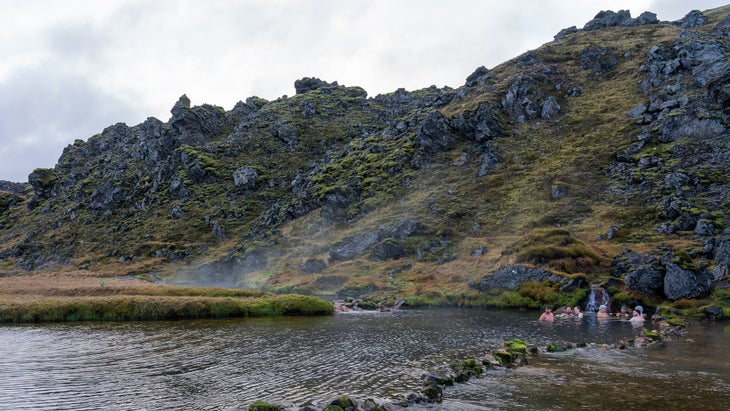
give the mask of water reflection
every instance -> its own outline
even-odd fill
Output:
[[[459,359],[483,355],[505,339],[522,338],[530,343],[556,341],[611,343],[637,335],[642,331],[624,320],[598,321],[593,314],[580,319],[559,319],[553,324],[538,323],[536,313],[468,310],[425,310],[310,318],[279,318],[151,323],[93,324],[0,327],[0,403],[3,409],[222,409],[244,406],[257,399],[281,403],[322,402],[344,394],[358,398],[395,399],[419,387],[421,373]],[[448,389],[445,403],[432,409],[470,410],[503,409],[579,409],[597,405],[601,395],[616,396],[616,406],[662,404],[670,408],[683,395],[710,410],[730,391],[730,356],[725,348],[730,340],[730,327],[724,325],[698,328],[691,335],[660,348],[625,351],[593,349],[578,350],[572,355],[540,355],[531,359],[529,366],[513,370],[498,370],[483,378]],[[678,383],[680,391],[669,388]]]

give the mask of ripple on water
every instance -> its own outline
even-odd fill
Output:
[[[420,386],[420,376],[424,371],[468,357],[481,356],[506,339],[521,338],[533,343],[552,340],[612,342],[636,331],[620,322],[600,324],[589,317],[580,322],[558,322],[547,326],[536,323],[534,313],[456,310],[435,310],[311,318],[290,318],[112,324],[88,324],[0,327],[0,371],[0,403],[3,409],[64,410],[99,409],[230,409],[259,399],[282,403],[324,402],[342,394],[360,398],[396,399]],[[541,355],[531,359],[529,367],[492,371],[485,377],[447,388],[445,404],[430,409],[484,410],[565,408],[582,409],[586,403],[596,405],[602,395],[618,396],[617,405],[645,404],[649,387],[663,389],[660,404],[669,404],[681,394],[666,388],[679,381],[709,411],[728,390],[727,334],[701,339],[700,353],[713,352],[714,360],[693,360],[687,354],[680,362],[672,344],[662,349],[630,352],[586,350],[564,357]],[[685,355],[699,344],[686,343],[680,348]]]

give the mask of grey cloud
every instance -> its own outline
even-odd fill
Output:
[[[53,167],[65,146],[77,139],[85,139],[100,132],[107,126],[126,119],[144,118],[136,109],[107,94],[79,75],[62,74],[52,65],[47,67],[14,72],[0,84],[0,179],[19,182],[26,181],[29,173],[36,167]]]

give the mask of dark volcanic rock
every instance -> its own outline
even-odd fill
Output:
[[[715,267],[713,273],[713,279],[716,281],[721,279],[726,275],[730,274],[730,240],[725,239],[718,242],[714,247],[714,259]]]
[[[595,74],[600,74],[613,68],[618,64],[618,60],[608,48],[590,47],[581,52],[578,58],[578,62],[581,68],[586,70],[590,70]]]
[[[583,30],[593,30],[610,27],[621,26],[631,26],[637,24],[631,17],[629,10],[621,10],[618,12],[614,12],[610,10],[599,12],[593,19],[584,25]]]
[[[576,33],[580,30],[575,27],[577,26],[573,26],[563,29],[554,36],[554,40],[560,40],[571,34]]]
[[[332,246],[329,251],[329,258],[330,262],[348,260],[360,255],[367,249],[376,244],[379,240],[377,232],[366,232],[347,237]]]
[[[659,296],[663,294],[664,290],[664,279],[665,271],[659,260],[648,254],[643,254],[625,249],[616,256],[612,262],[612,275],[616,277],[624,277],[624,282],[630,289],[638,291],[648,295]]]
[[[482,102],[477,105],[475,110],[466,110],[451,118],[450,124],[456,133],[469,140],[480,142],[486,141],[502,135],[503,131],[497,120],[498,112],[498,108],[491,104]]]
[[[683,269],[673,262],[666,262],[666,273],[664,277],[664,292],[667,298],[671,300],[677,300],[683,298],[701,298],[707,296],[711,290],[712,280],[712,274],[708,271],[703,269],[696,272]]]
[[[485,291],[492,288],[502,288],[506,289],[517,290],[522,282],[528,281],[533,282],[539,282],[547,280],[563,285],[568,283],[569,279],[545,270],[529,267],[522,265],[511,265],[499,269],[490,275],[486,276],[479,282],[478,287],[479,291]]]
[[[473,87],[483,85],[485,84],[486,80],[490,78],[489,72],[490,71],[483,66],[480,66],[471,74],[467,77],[465,85],[469,87]]]
[[[680,20],[679,25],[683,28],[690,28],[697,27],[701,26],[705,24],[707,18],[701,11],[697,10],[692,10]]]
[[[303,78],[295,81],[294,85],[296,94],[300,94],[305,93],[309,91],[319,89],[325,87],[329,87],[338,86],[338,82],[329,83],[318,78],[308,77]]]
[[[416,131],[416,137],[419,148],[427,152],[436,152],[448,150],[457,142],[456,138],[452,135],[449,123],[445,116],[438,111],[434,110],[429,113]]]
[[[304,272],[308,274],[321,273],[326,267],[326,262],[321,259],[307,259],[302,265],[301,267]]]

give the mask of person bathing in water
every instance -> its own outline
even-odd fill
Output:
[[[554,316],[552,312],[551,306],[547,306],[546,305],[545,310],[539,318],[539,321],[544,322],[554,322]]]
[[[607,306],[605,305],[601,305],[597,314],[597,318],[601,319],[602,318],[609,318],[609,315],[607,311]]]
[[[633,315],[631,319],[629,321],[633,324],[642,324],[645,320],[645,318],[643,312],[643,307],[641,306],[636,306],[633,311]]]

